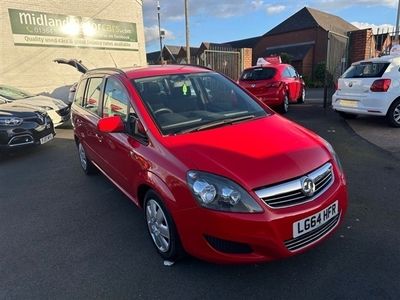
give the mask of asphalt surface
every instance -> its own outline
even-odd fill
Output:
[[[288,116],[320,134],[333,144],[342,160],[349,184],[349,209],[344,223],[332,237],[318,247],[300,256],[267,264],[236,266],[223,266],[206,263],[193,258],[187,258],[171,267],[165,267],[156,252],[147,234],[142,212],[121,193],[102,175],[86,177],[80,169],[71,130],[58,130],[57,138],[44,146],[0,157],[0,299],[7,299],[141,299],[202,299],[206,298],[221,299],[372,299],[400,299],[400,160],[360,137],[340,118],[329,110],[325,112],[319,105],[293,105]]]

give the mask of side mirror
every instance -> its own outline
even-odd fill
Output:
[[[97,125],[97,129],[101,132],[106,133],[113,133],[124,132],[125,130],[125,126],[123,121],[120,116],[111,116],[113,117],[108,117],[100,119]]]

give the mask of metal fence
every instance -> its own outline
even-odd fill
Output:
[[[379,28],[376,30],[374,43],[375,41],[375,52],[376,56],[379,56],[391,54],[390,53],[391,48],[394,44],[395,42],[396,32],[398,37],[399,33],[394,27],[390,28],[386,27],[387,28]]]
[[[328,99],[332,99],[331,98],[335,90],[335,85],[340,77],[344,72],[348,65],[348,56],[349,38],[350,37],[329,31],[328,35],[327,54],[326,62],[326,66],[324,86],[324,107],[328,106]]]
[[[239,78],[241,71],[241,55],[240,50],[229,48],[219,47],[216,49],[205,50],[199,57],[198,60],[198,64],[204,66],[208,67],[229,77],[234,80],[236,80]]]

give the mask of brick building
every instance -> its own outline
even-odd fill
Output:
[[[54,63],[55,58],[74,58],[79,59],[90,68],[110,66],[140,66],[146,64],[144,32],[141,0],[126,1],[122,0],[89,0],[81,1],[77,0],[61,1],[35,0],[22,0],[18,1],[2,0],[0,4],[0,83],[15,86],[36,93],[47,92],[51,94],[54,90],[71,85],[79,79],[80,74],[71,67]]]
[[[327,60],[328,39],[329,33],[345,38],[347,38],[347,33],[358,29],[358,28],[339,17],[314,9],[305,7],[275,27],[259,38],[253,49],[253,63],[255,63],[259,57],[263,57],[271,55],[278,55],[285,54],[290,57],[292,63],[303,75],[312,78],[315,66]]]

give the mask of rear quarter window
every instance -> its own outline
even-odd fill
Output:
[[[75,104],[80,105],[78,106],[83,106],[84,100],[84,94],[87,81],[86,79],[80,82],[78,87],[75,93],[75,97],[74,100]]]
[[[276,69],[272,68],[254,68],[256,69],[245,70],[241,76],[241,80],[247,81],[266,80],[272,79],[276,74]]]
[[[379,78],[383,76],[387,69],[390,64],[385,62],[379,63],[375,63],[367,62],[369,63],[364,63],[353,65],[343,74],[342,78]]]

